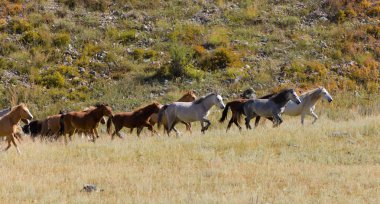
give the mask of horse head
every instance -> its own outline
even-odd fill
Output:
[[[320,87],[321,93],[320,93],[323,97],[323,98],[329,102],[330,104],[333,100],[333,99],[331,95],[329,93],[324,87]]]
[[[29,110],[25,104],[21,103],[16,109],[20,112],[21,119],[25,119],[29,120],[33,119],[33,115],[31,114]]]
[[[215,94],[214,100],[214,104],[218,105],[219,107],[219,108],[223,109],[225,108],[225,104],[224,104],[222,96],[218,94]]]
[[[102,110],[101,111],[104,116],[112,117],[113,116],[112,109],[112,108],[107,105],[109,104],[97,104],[95,105],[96,109]]]
[[[291,100],[297,104],[300,104],[301,102],[300,98],[299,98],[294,89],[288,89],[287,92],[288,99]]]

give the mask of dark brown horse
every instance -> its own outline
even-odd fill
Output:
[[[222,116],[219,121],[221,123],[223,123],[227,117],[228,111],[228,109],[231,109],[232,115],[227,127],[226,132],[229,130],[233,123],[241,130],[242,128],[239,123],[241,120],[241,115],[244,113],[243,108],[244,103],[251,99],[237,99],[233,101],[227,103],[226,106],[223,111]],[[276,94],[273,93],[271,94],[269,94],[262,97],[259,99],[267,99]],[[260,119],[260,116],[258,116],[257,118],[256,116],[255,127],[257,127]],[[266,118],[272,121],[274,119],[270,118]]]
[[[99,104],[101,105],[96,105],[94,109],[92,109],[85,111],[79,111],[66,113],[61,115],[60,120],[60,134],[63,134],[65,139],[65,143],[67,143],[66,135],[69,134],[69,138],[71,139],[72,135],[77,131],[81,130],[85,132],[89,131],[91,133],[93,142],[95,142],[95,136],[99,137],[96,129],[103,116],[112,117],[112,109],[108,105],[104,104]]]
[[[120,135],[119,131],[124,127],[130,128],[132,132],[132,129],[138,127],[147,127],[151,132],[156,134],[156,131],[154,131],[152,126],[149,121],[150,118],[153,113],[158,113],[160,109],[161,105],[158,103],[154,102],[154,103],[144,107],[132,112],[123,112],[115,114],[114,116],[109,118],[107,122],[107,130],[108,134],[111,134],[111,126],[113,123],[115,127],[115,131],[114,131],[111,136],[113,140],[114,137],[116,133],[120,138],[124,138]],[[142,131],[138,129],[137,133],[138,137]]]

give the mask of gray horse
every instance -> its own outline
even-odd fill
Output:
[[[247,129],[252,129],[249,123],[252,118],[259,116],[269,118],[273,118],[274,127],[280,125],[283,121],[281,117],[281,113],[283,113],[286,105],[289,101],[293,101],[297,104],[301,103],[299,98],[293,89],[285,89],[268,99],[256,99],[247,101],[243,106],[243,110],[246,117],[245,122]]]
[[[210,109],[215,105],[222,109],[226,108],[225,107],[222,97],[218,94],[214,93],[211,93],[192,102],[176,102],[169,104],[163,106],[160,111],[158,117],[158,124],[161,125],[164,114],[167,120],[166,128],[168,136],[170,131],[174,130],[178,137],[179,133],[175,128],[176,123],[182,121],[188,123],[197,121],[201,121],[202,133],[203,133],[207,130],[211,123],[207,118]]]

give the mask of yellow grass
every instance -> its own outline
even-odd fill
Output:
[[[0,203],[356,203],[380,203],[380,116],[371,116],[349,121],[332,121],[322,117],[315,125],[310,125],[310,118],[303,128],[299,123],[299,118],[285,118],[285,122],[278,128],[271,128],[269,121],[256,130],[239,132],[234,128],[227,134],[224,129],[226,124],[220,125],[214,122],[210,131],[203,135],[199,134],[199,125],[193,126],[193,135],[185,134],[179,138],[162,136],[158,137],[150,137],[146,131],[141,138],[129,135],[124,140],[116,139],[112,142],[106,134],[94,144],[78,137],[66,147],[63,142],[47,143],[33,142],[25,138],[20,147],[23,155],[18,156],[13,146],[7,153],[1,153],[0,159],[2,176],[0,188]],[[79,192],[86,183],[94,184],[105,191],[92,193]]]

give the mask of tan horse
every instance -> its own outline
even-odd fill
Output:
[[[60,118],[60,134],[64,134],[65,142],[67,145],[67,140],[66,135],[69,134],[70,141],[72,136],[76,131],[81,130],[86,132],[89,131],[92,136],[93,143],[95,140],[95,136],[99,137],[98,133],[96,129],[103,116],[112,117],[112,109],[108,105],[103,104],[95,106],[96,108],[85,111],[70,112],[66,114],[62,114]]]
[[[8,144],[8,146],[3,150],[5,151],[9,149],[11,145],[12,142],[15,147],[16,147],[18,153],[20,154],[20,151],[16,144],[15,139],[17,136],[17,125],[21,119],[25,119],[30,120],[34,117],[32,115],[25,104],[20,104],[20,105],[13,107],[9,113],[0,118],[0,137],[6,137]]]

